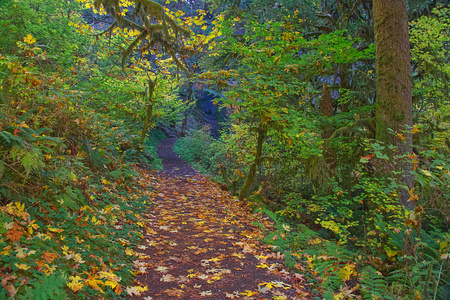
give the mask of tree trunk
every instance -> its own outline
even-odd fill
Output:
[[[333,116],[333,108],[331,94],[327,87],[327,83],[323,83],[323,90],[322,99],[320,103],[320,107],[322,115],[325,117],[329,118]],[[322,138],[325,139],[330,137],[334,131],[331,127],[326,125],[323,129]]]
[[[394,135],[389,132],[389,128],[400,134],[407,126],[412,127],[412,105],[411,82],[410,50],[408,26],[407,0],[373,0],[373,7],[375,34],[376,64],[377,75],[376,88],[377,95],[376,102],[376,138],[387,145],[392,144],[398,147],[398,151],[400,155],[411,153],[412,136],[409,132],[401,135]],[[408,188],[412,188],[412,176],[406,163],[403,167],[404,174],[402,180]],[[415,204],[409,200],[408,192],[404,189],[401,193],[401,203],[408,208],[413,208]],[[400,138],[405,137],[405,142]]]
[[[154,81],[149,78],[148,85],[148,99],[146,105],[146,113],[144,118],[144,122],[143,129],[141,135],[141,144],[143,144],[145,140],[147,134],[153,122],[153,105],[154,107],[153,100],[153,93],[155,89],[156,85],[156,80]]]
[[[193,99],[193,95],[194,91],[193,86],[193,82],[189,82],[187,94],[185,102],[186,107],[188,107],[189,106]],[[181,137],[185,137],[187,129],[188,114],[188,110],[186,109],[184,113],[184,117],[182,123],[181,129],[181,133],[180,135]]]
[[[256,174],[256,170],[258,166],[259,166],[261,162],[262,152],[263,143],[267,132],[267,129],[262,125],[260,125],[258,129],[257,144],[255,158],[252,164],[248,173],[244,184],[241,189],[238,197],[240,201],[243,201],[247,195],[254,181]]]
[[[347,90],[348,88],[347,76],[348,72],[349,64],[343,64],[339,66],[339,70],[340,86],[341,89]],[[343,103],[342,102],[341,107],[342,112],[349,112],[348,104],[347,103]]]

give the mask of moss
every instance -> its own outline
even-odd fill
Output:
[[[141,6],[143,10],[146,14],[150,15],[150,19],[153,17],[160,21],[162,21],[164,17],[164,11],[163,6],[158,3],[155,2],[150,0],[133,0],[136,4]]]
[[[9,99],[10,90],[12,85],[12,79],[8,76],[6,76],[2,82],[1,87],[1,93],[0,104],[4,104],[9,103],[10,100]]]
[[[140,34],[128,47],[124,52],[122,56],[122,61],[121,63],[123,69],[124,67],[126,58],[128,57],[136,45],[143,39],[147,36],[147,31],[145,30],[143,30]]]
[[[177,45],[179,32],[186,37],[190,36],[189,30],[183,28],[176,23],[177,22],[165,14],[164,9],[162,5],[151,0],[132,0],[136,5],[135,13],[140,17],[145,27],[143,27],[128,19],[122,16],[119,0],[95,0],[94,4],[97,9],[103,8],[116,20],[117,24],[120,28],[129,27],[140,30],[141,32],[139,36],[130,44],[124,52],[122,58],[122,67],[124,67],[126,59],[141,40],[148,38],[151,45],[158,44],[162,46],[164,50],[169,52],[170,55],[176,63],[178,68],[184,69],[184,66],[177,60],[173,49],[180,49],[179,45]],[[156,31],[160,31],[163,33],[160,39],[156,40],[152,37]],[[169,33],[169,28],[173,30],[173,34]],[[159,24],[153,24],[155,20]]]

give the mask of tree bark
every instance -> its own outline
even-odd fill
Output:
[[[320,103],[320,107],[322,115],[325,117],[329,118],[333,116],[333,108],[331,94],[327,87],[327,83],[323,83],[323,90],[322,99]],[[332,134],[334,130],[328,126],[324,126],[322,136],[323,139],[329,138]]]
[[[193,82],[189,82],[188,87],[187,94],[185,102],[186,107],[188,107],[191,102],[193,101],[193,97],[194,89]],[[188,109],[186,109],[184,113],[184,117],[182,123],[181,129],[181,133],[180,135],[181,137],[185,137],[187,129],[188,113]]]
[[[264,125],[260,125],[258,129],[257,141],[255,158],[252,164],[248,173],[244,184],[240,190],[239,197],[238,195],[239,201],[244,201],[253,183],[256,176],[256,170],[258,166],[260,166],[262,154],[263,143],[267,133],[267,129]]]
[[[154,105],[153,100],[153,95],[156,85],[156,78],[154,82],[153,80],[149,78],[148,85],[148,97],[146,105],[146,114],[145,114],[143,127],[141,135],[141,144],[143,144],[147,135],[148,132],[152,125],[154,116],[153,115],[153,109]]]
[[[402,133],[406,126],[412,127],[412,105],[410,51],[407,8],[407,0],[373,0],[373,8],[375,32],[376,66],[377,73],[376,90],[377,94],[376,103],[376,138],[387,145],[392,144],[396,146],[400,155],[411,153],[412,133]],[[408,188],[412,188],[412,180],[407,163],[402,166],[404,173],[402,180]],[[407,191],[401,191],[401,203],[408,208],[413,208],[414,204],[409,199]],[[398,133],[394,135],[389,132],[389,128]]]

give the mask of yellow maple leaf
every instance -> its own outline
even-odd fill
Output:
[[[20,270],[27,270],[31,267],[25,264],[24,263],[20,264],[15,263],[15,266]]]
[[[23,210],[24,212],[24,203],[18,202],[13,203],[15,204],[17,211],[18,216],[20,216],[20,214]]]
[[[345,297],[343,293],[338,293],[340,294],[337,294],[333,296],[333,300],[341,300],[345,299]]]
[[[77,291],[82,289],[84,285],[82,278],[79,276],[70,276],[69,278],[70,282],[66,284],[72,291],[77,292]]]
[[[17,252],[16,257],[20,259],[24,259],[27,255],[27,253],[25,251],[29,249],[25,248],[18,247],[14,250]]]
[[[104,285],[104,283],[100,280],[99,280],[97,275],[93,276],[95,277],[89,277],[85,282],[85,284],[90,286],[94,289],[100,291],[102,293],[104,293],[102,289],[99,286],[99,284]]]
[[[64,231],[63,229],[54,228],[50,227],[48,227],[48,230],[52,232],[60,233]]]
[[[36,230],[39,228],[39,225],[35,223],[35,220],[32,220],[28,225],[28,231],[31,235],[33,233],[33,229]]]
[[[105,282],[105,286],[109,286],[113,289],[115,289],[115,288],[118,284],[118,283],[114,281],[110,281],[108,280],[106,281]]]
[[[112,272],[100,271],[99,273],[101,278],[102,278],[106,279],[110,281],[114,281],[117,282],[121,280],[121,277],[120,277],[113,273]]]
[[[240,293],[242,295],[250,297],[258,294],[260,292],[256,291],[246,290],[245,291]]]
[[[222,260],[220,257],[217,257],[209,259],[209,261],[216,262]]]
[[[269,289],[269,290],[273,288],[274,284],[265,282],[264,283],[260,283],[259,286],[264,286]]]
[[[30,34],[27,35],[27,36],[23,38],[24,42],[28,44],[32,44],[36,42],[36,39]]]
[[[129,256],[133,256],[135,253],[132,249],[128,248],[126,248],[125,253]]]
[[[4,247],[2,251],[0,251],[0,255],[10,256],[10,253],[12,250],[11,246],[7,245],[9,246]]]
[[[286,231],[290,232],[291,231],[291,227],[290,226],[286,224],[282,224],[283,229]]]
[[[148,291],[148,286],[139,286],[135,287],[141,292]]]

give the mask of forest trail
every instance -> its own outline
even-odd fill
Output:
[[[155,204],[148,211],[144,238],[136,250],[140,253],[139,260],[134,261],[135,269],[139,270],[137,280],[142,286],[147,285],[148,290],[141,293],[137,292],[133,299],[262,299],[301,299],[300,294],[304,287],[300,286],[301,276],[296,276],[283,268],[283,256],[257,240],[263,235],[259,228],[250,224],[256,221],[263,223],[267,228],[271,226],[269,220],[261,215],[254,215],[227,192],[223,191],[208,178],[199,174],[191,167],[177,156],[172,150],[175,139],[169,139],[162,142],[157,150],[159,157],[163,159],[164,171],[157,173],[151,200]]]

